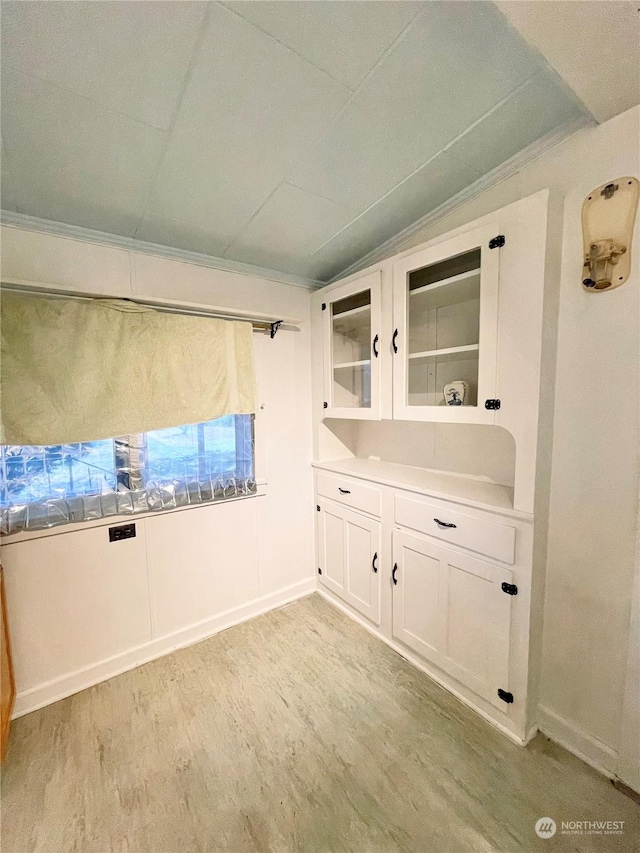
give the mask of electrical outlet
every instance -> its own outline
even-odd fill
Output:
[[[130,523],[109,528],[109,542],[119,541],[136,537],[136,527],[134,523]]]

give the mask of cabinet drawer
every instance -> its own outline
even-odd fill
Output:
[[[364,484],[348,478],[321,473],[317,473],[317,491],[319,495],[339,502],[348,506],[378,517],[381,515],[381,489],[375,486]]]
[[[470,550],[499,560],[513,565],[515,556],[515,528],[509,525],[467,515],[444,504],[432,503],[396,495],[395,500],[395,523]],[[442,524],[455,525],[450,527],[441,526]],[[442,523],[438,524],[437,519]]]

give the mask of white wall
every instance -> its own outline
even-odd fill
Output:
[[[588,192],[598,185],[624,175],[639,176],[640,108],[635,108],[602,125],[583,130],[513,176],[466,203],[413,237],[400,247],[405,250],[543,188],[549,187],[556,245],[549,254],[558,258],[547,273],[560,281],[559,320],[546,591],[541,682],[541,724],[544,729],[606,770],[616,770],[628,649],[636,528],[638,521],[639,336],[639,234],[636,226],[632,271],[629,282],[610,293],[591,294],[581,288],[582,256],[581,205]]]
[[[241,619],[314,589],[310,393],[309,292],[300,287],[92,243],[5,226],[2,230],[2,281],[28,282],[62,290],[105,295],[181,301],[237,311],[299,319],[298,331],[283,327],[272,341],[268,334],[254,333],[259,409],[256,419],[257,480],[266,482],[259,497],[136,518],[137,536],[133,540],[109,544],[107,528],[113,521],[57,528],[40,535],[22,534],[5,538],[2,547],[18,694],[15,713],[25,712],[181,645],[195,641]]]

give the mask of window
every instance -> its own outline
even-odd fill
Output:
[[[256,493],[254,466],[254,415],[229,415],[212,421],[103,440],[69,445],[41,447],[5,446],[0,447],[0,493],[1,531],[7,533],[22,529],[41,529],[61,524],[118,515],[167,509]]]

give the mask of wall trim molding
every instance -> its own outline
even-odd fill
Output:
[[[616,751],[585,731],[575,724],[540,703],[538,707],[537,719],[539,730],[548,737],[562,746],[574,755],[599,772],[612,780],[616,774],[618,756]]]
[[[534,142],[494,169],[347,267],[328,281],[321,281],[240,262],[122,236],[6,210],[0,210],[0,224],[68,238],[181,261],[210,268],[268,280],[314,291],[347,277],[404,250],[408,242],[419,232],[431,226],[465,203],[515,174],[524,167],[586,127],[592,127],[595,123],[591,117],[583,116],[557,128]]]
[[[254,277],[311,290],[315,290],[325,286],[326,282],[316,280],[240,262],[144,241],[40,218],[2,209],[0,213],[0,224],[82,241],[102,244],[129,251],[152,255],[185,262],[218,270]]]
[[[118,654],[102,661],[23,691],[17,693],[12,717],[14,719],[48,705],[156,659],[209,638],[226,629],[311,594],[316,588],[315,578],[310,578],[212,617]]]
[[[552,149],[563,143],[583,129],[596,126],[595,120],[588,116],[583,116],[564,124],[541,137],[434,209],[393,236],[330,279],[326,284],[332,284],[409,248],[408,244],[415,235],[435,224],[459,207],[517,173],[530,163],[538,159]]]

